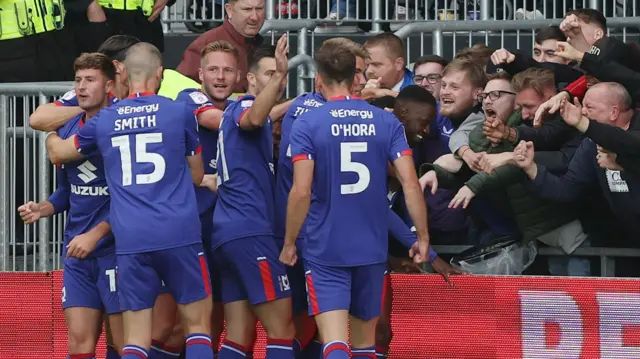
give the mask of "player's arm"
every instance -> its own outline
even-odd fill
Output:
[[[218,130],[223,116],[223,111],[217,108],[213,107],[208,107],[201,111],[198,111],[197,116],[197,120],[199,125],[210,130]]]
[[[77,135],[75,135],[66,139],[62,139],[56,132],[48,132],[46,139],[46,145],[48,154],[51,162],[57,165],[79,159],[83,157],[79,149],[77,141]]]
[[[184,109],[185,127],[186,158],[188,166],[189,166],[193,182],[195,185],[199,186],[203,183],[204,171],[203,163],[201,153],[202,147],[199,140],[198,131],[198,125],[197,118],[186,103]]]
[[[60,106],[53,103],[48,103],[39,106],[29,119],[29,125],[34,129],[44,131],[53,131],[61,127],[73,118],[83,112],[82,108],[75,106]]]
[[[57,166],[56,171],[58,186],[54,193],[49,197],[48,201],[53,205],[54,209],[54,214],[61,213],[69,209],[70,205],[70,196],[71,192],[70,185],[67,178],[65,170],[61,166]]]
[[[100,240],[106,236],[111,232],[110,224],[106,221],[102,221],[88,231],[73,238],[67,246],[67,258],[72,257],[83,259],[87,257],[95,248]]]
[[[292,188],[289,195],[287,207],[286,229],[285,236],[285,245],[294,245],[309,210],[311,199],[311,188],[315,162],[310,159],[302,157],[293,157],[294,175]]]
[[[295,99],[295,98],[284,101],[285,102],[281,103],[276,105],[271,109],[269,115],[273,121],[280,119],[285,115],[289,108],[291,104]]]
[[[415,226],[418,237],[417,248],[412,248],[412,254],[416,254],[415,250],[419,251],[419,257],[413,257],[418,262],[423,262],[427,260],[428,256],[429,237],[427,223],[427,211],[423,193],[419,183],[412,154],[407,143],[404,128],[395,117],[390,122],[393,127],[389,128],[392,132],[390,147],[389,158],[393,162],[397,175],[396,177],[402,186],[405,198],[406,205],[410,216]]]
[[[286,77],[288,71],[287,50],[288,52],[287,36],[283,35],[277,42],[275,55],[276,59],[276,71],[272,74],[270,79],[266,86],[254,100],[250,108],[242,112],[237,121],[239,126],[244,130],[249,130],[262,127],[278,99],[279,91],[282,84]]]

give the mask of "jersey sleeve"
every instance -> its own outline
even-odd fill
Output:
[[[75,90],[71,90],[67,92],[63,95],[63,96],[54,102],[57,106],[74,107],[80,106],[79,105],[76,95]]]
[[[300,160],[315,160],[315,152],[311,137],[311,129],[308,122],[304,119],[307,117],[302,117],[293,123],[291,131],[290,140],[291,156],[293,164],[294,163]]]
[[[185,90],[180,92],[175,100],[184,102],[187,106],[193,113],[196,116],[205,111],[211,109],[215,109],[215,107],[207,95],[200,91],[189,91]]]
[[[251,107],[253,105],[254,99],[252,98],[246,98],[238,101],[237,105],[233,107],[231,115],[235,123],[235,124],[239,126],[241,118],[242,118]]]
[[[198,131],[198,124],[197,119],[191,107],[185,104],[184,110],[185,126],[185,130],[186,156],[193,156],[201,152],[202,147],[199,140]]]
[[[397,119],[393,119],[394,122],[391,127],[391,137],[389,157],[390,161],[393,161],[403,156],[412,156],[412,151],[409,146],[407,142],[404,126]]]
[[[64,171],[63,165],[58,165],[56,168],[56,177],[58,182],[58,186],[54,193],[47,200],[53,205],[55,214],[61,213],[69,209],[70,205],[70,185],[67,179],[65,169]]]
[[[92,119],[86,122],[82,128],[77,133],[74,138],[75,145],[77,150],[82,154],[87,155],[95,151],[97,151],[98,147],[97,134],[97,124],[99,120],[100,114],[98,114]]]

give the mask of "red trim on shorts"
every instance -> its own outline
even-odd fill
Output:
[[[292,158],[292,163],[294,163],[301,160],[311,160],[311,156],[307,154],[299,154],[301,155],[297,155],[293,157]]]
[[[306,275],[307,288],[308,290],[309,301],[311,305],[312,313],[312,315],[316,315],[320,314],[320,312],[315,289],[313,282],[312,275],[311,273],[310,273]]]
[[[400,152],[401,156],[413,156],[413,151],[411,149],[407,149]]]
[[[211,295],[212,291],[211,286],[209,275],[208,267],[207,265],[205,256],[202,254],[198,254],[200,267],[203,279],[205,288],[207,295]]]
[[[194,115],[197,116],[202,113],[209,110],[213,109],[217,109],[217,107],[213,106],[204,106],[199,108],[194,111]]]
[[[95,358],[95,353],[83,353],[81,354],[70,354],[69,357],[71,359],[88,359]]]
[[[258,264],[259,264],[260,273],[263,285],[265,291],[266,301],[272,301],[276,299],[276,295],[272,275],[268,261],[266,260],[259,260]]]

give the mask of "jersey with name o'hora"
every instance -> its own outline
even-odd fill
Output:
[[[307,228],[304,250],[304,259],[330,266],[358,266],[386,262],[388,253],[388,210],[387,188],[388,163],[402,156],[411,154],[402,124],[393,114],[373,106],[358,98],[338,97],[329,100],[325,105],[306,113],[294,122],[291,136],[292,162],[309,159],[314,161],[314,171],[312,187],[312,200],[306,222]]]
[[[273,158],[273,141],[271,119],[267,119],[262,127],[244,131],[238,123],[254,102],[255,96],[246,95],[228,105],[224,112],[218,135],[218,159],[217,163],[218,179],[218,201],[214,210],[212,244],[214,248],[232,240],[252,236],[273,236],[274,208],[274,192],[275,184]]]
[[[274,233],[277,238],[284,238],[286,227],[286,212],[288,197],[292,187],[293,181],[293,165],[291,159],[290,137],[292,125],[297,118],[303,114],[315,108],[322,106],[326,101],[320,93],[316,92],[312,92],[301,95],[292,102],[284,116],[281,125],[281,139],[276,174],[275,211],[275,226]],[[306,231],[304,224],[299,234],[299,238],[303,238]]]
[[[87,122],[76,137],[76,146],[81,153],[92,152],[96,147],[103,156],[111,198],[110,222],[116,242],[116,254],[124,254],[148,252],[195,244],[201,242],[201,230],[192,178],[185,156],[192,156],[201,151],[197,130],[197,122],[191,109],[184,103],[150,93],[137,93],[103,110],[92,120]]]
[[[66,247],[74,237],[89,231],[104,221],[109,222],[110,199],[102,157],[99,152],[95,151],[87,154],[85,158],[69,163],[63,164],[59,166],[66,178],[64,185],[70,186],[67,192],[69,196],[69,209],[67,213],[67,222],[65,227],[63,249],[62,254],[65,258],[67,251]],[[85,124],[85,113],[81,113],[57,130],[59,136],[64,139],[74,136]],[[114,236],[110,233],[98,241],[94,250],[89,254],[88,258],[101,257],[115,252]],[[89,119],[87,123],[95,120]]]

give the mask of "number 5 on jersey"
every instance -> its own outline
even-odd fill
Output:
[[[162,143],[162,133],[149,133],[147,134],[123,135],[111,138],[112,146],[119,148],[121,158],[122,172],[122,185],[127,186],[131,185],[133,176],[132,171],[131,137],[134,137],[135,145],[135,163],[150,163],[154,165],[154,169],[152,173],[148,174],[137,174],[135,178],[135,184],[152,184],[161,180],[165,174],[166,166],[165,160],[160,154],[147,152],[147,144],[156,143]]]
[[[367,153],[367,142],[346,142],[341,144],[340,168],[341,172],[355,172],[358,176],[358,180],[356,183],[348,184],[341,184],[340,193],[344,195],[357,194],[366,190],[370,183],[370,171],[365,164],[358,162],[352,160],[352,153]]]

